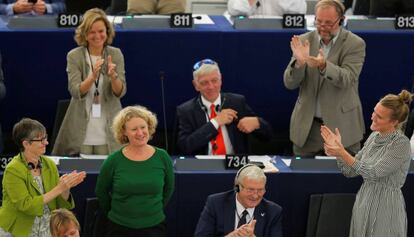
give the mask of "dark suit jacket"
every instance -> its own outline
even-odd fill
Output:
[[[208,154],[208,143],[219,133],[211,122],[207,122],[206,113],[201,106],[201,100],[199,96],[182,104],[177,107],[176,116],[178,129],[177,140],[177,145],[180,154],[193,155]],[[231,142],[235,153],[240,154],[248,154],[248,149],[247,134],[240,132],[237,127],[237,124],[240,119],[247,116],[257,116],[247,104],[244,96],[230,93],[222,93],[222,109],[229,108],[236,110],[239,119],[226,126],[229,136]],[[260,139],[270,139],[272,135],[272,130],[269,124],[263,119],[259,117],[260,124],[260,128],[252,133]]]
[[[413,135],[414,127],[414,109],[411,109],[411,112],[408,118],[405,130],[405,135],[409,138],[407,139],[411,139],[412,135]]]
[[[234,190],[221,193],[213,194],[208,197],[203,211],[202,212],[195,231],[195,237],[213,237],[224,236],[234,230],[235,224],[235,211],[236,209],[235,194]],[[261,202],[255,209],[254,214],[254,219],[258,222],[256,222],[254,234],[258,237],[282,237],[282,208],[278,205],[263,198]]]

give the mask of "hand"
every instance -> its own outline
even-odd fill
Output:
[[[58,186],[59,185],[62,187],[63,191],[66,191],[73,187],[77,186],[79,184],[83,181],[86,176],[86,174],[83,170],[82,172],[72,171],[71,173],[65,174],[60,177]]]
[[[33,5],[32,3],[27,2],[27,0],[17,0],[13,6],[13,12],[17,14],[24,13],[32,11]]]
[[[302,42],[298,36],[294,35],[291,40],[290,44],[293,55],[296,59],[297,60],[296,62],[299,66],[303,66],[306,62],[309,56],[309,51],[310,45],[309,47],[309,42],[307,39],[303,44]]]
[[[220,126],[224,125],[229,124],[235,119],[237,119],[237,111],[236,111],[232,109],[222,109],[218,115],[214,118],[218,124]]]
[[[95,82],[99,77],[99,74],[101,70],[101,68],[104,62],[104,59],[100,58],[101,59],[98,59],[94,65],[92,75],[93,73],[93,78]]]
[[[255,237],[254,232],[256,222],[257,221],[253,219],[250,223],[246,224],[245,224],[241,226],[236,230],[236,235],[234,236],[241,237]]]
[[[318,54],[317,57],[311,56],[309,56],[307,62],[308,66],[312,67],[313,68],[317,67],[321,70],[325,69],[326,65],[326,60],[324,56],[323,49],[320,49]]]
[[[117,74],[115,68],[116,70],[116,63],[115,65],[112,61],[112,57],[110,54],[107,59],[108,59],[108,72],[107,72],[109,76],[113,79],[116,79],[118,75]]]
[[[245,117],[241,119],[240,120],[237,126],[237,127],[240,131],[245,133],[248,134],[261,127],[260,126],[260,125],[258,117]]]
[[[344,148],[341,142],[341,136],[338,128],[335,129],[335,133],[334,133],[326,126],[322,125],[321,128],[321,135],[324,141],[324,145],[325,153],[330,156],[341,156],[341,152],[345,149]]]
[[[42,0],[37,0],[37,1],[33,6],[33,10],[37,13],[35,14],[41,15],[45,14],[46,10],[46,5],[44,1]]]

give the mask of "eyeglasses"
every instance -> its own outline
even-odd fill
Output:
[[[45,135],[45,136],[39,139],[31,139],[28,141],[33,142],[40,142],[44,143],[48,141],[48,135]]]
[[[333,23],[327,22],[328,23],[323,23],[315,18],[315,26],[319,27],[332,28],[341,18],[342,17],[338,17]]]
[[[260,189],[246,188],[242,185],[240,184],[241,187],[249,194],[256,194],[256,193],[260,195],[263,195],[266,191],[266,189],[264,188]]]
[[[210,59],[204,59],[200,61],[198,61],[198,62],[194,64],[193,69],[193,71],[198,71],[196,70],[200,69],[201,66],[205,64],[213,65],[217,65],[217,64],[214,60]]]

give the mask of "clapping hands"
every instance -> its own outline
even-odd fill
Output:
[[[341,135],[338,128],[335,129],[335,133],[330,130],[327,126],[322,125],[321,128],[321,135],[324,141],[324,149],[326,154],[330,156],[341,156],[341,152],[345,149],[344,148],[341,142]]]

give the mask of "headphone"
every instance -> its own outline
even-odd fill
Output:
[[[234,186],[234,190],[236,193],[240,192],[240,186],[238,182],[239,177],[243,170],[244,170],[249,167],[255,166],[257,165],[251,164],[247,164],[245,165],[239,169],[235,177],[235,182],[234,180],[235,185]]]
[[[338,24],[339,24],[340,27],[342,25],[344,21],[345,9],[344,5],[340,2],[339,2],[336,0],[332,0],[332,2],[334,2],[335,7],[338,11],[339,10],[340,19]]]
[[[33,164],[35,163],[30,162],[29,161],[27,165],[29,170],[40,169],[42,168],[42,165],[40,159],[37,165]]]
[[[201,98],[201,94],[197,99],[197,101],[200,107],[204,112],[207,116],[209,118],[208,112],[208,108],[202,103]],[[225,103],[225,98],[222,94],[221,104],[217,104],[215,107],[215,111],[218,112],[219,112],[223,109],[224,101]]]

